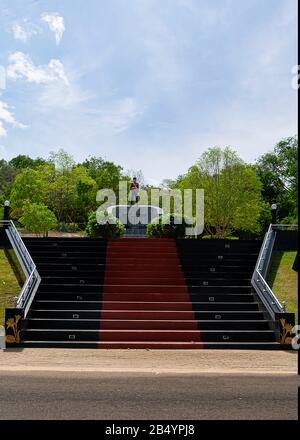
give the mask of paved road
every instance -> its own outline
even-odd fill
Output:
[[[0,419],[59,419],[136,420],[140,419],[149,420],[194,419],[198,420],[211,419],[284,419],[293,420],[297,419],[297,389],[299,380],[296,375],[275,375],[187,374],[119,373],[87,372],[2,372],[0,376]]]

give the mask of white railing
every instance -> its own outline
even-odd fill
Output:
[[[271,224],[264,238],[263,242],[255,268],[252,276],[251,283],[254,288],[260,297],[265,306],[271,315],[274,320],[275,318],[275,313],[285,313],[285,305],[281,304],[268,284],[266,280],[271,258],[274,245],[276,237],[276,229],[298,228],[298,225],[275,225]]]
[[[24,317],[26,317],[33,299],[41,281],[41,279],[36,267],[21,237],[14,224],[12,220],[0,220],[0,226],[4,227],[7,234],[9,240],[13,248],[26,277],[26,279],[20,294],[17,299],[16,303],[16,307],[24,309]]]

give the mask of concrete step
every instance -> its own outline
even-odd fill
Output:
[[[135,329],[140,330],[269,330],[269,325],[267,321],[261,320],[227,320],[217,321],[213,320],[205,321],[201,321],[192,319],[188,320],[132,320],[86,319],[53,319],[31,318],[28,323],[27,330],[32,329],[78,329],[109,330],[131,330]]]
[[[159,342],[163,341],[174,342],[266,342],[275,342],[274,332],[270,330],[205,330],[201,331],[201,340],[198,330],[104,330],[100,330],[57,329],[27,329],[25,335],[24,340],[49,341],[57,340],[64,341],[74,340],[79,341],[99,341],[99,334],[101,342],[118,341],[131,342]]]
[[[216,342],[212,343],[204,342],[197,343],[193,342],[168,342],[164,341],[156,342],[131,342],[116,341],[102,342],[54,341],[37,341],[25,340],[22,344],[23,347],[34,348],[42,348],[47,347],[52,348],[85,349],[152,349],[150,350],[157,349],[185,349],[189,350],[194,349],[220,349],[253,350],[291,350],[291,345],[282,345],[276,342]]]

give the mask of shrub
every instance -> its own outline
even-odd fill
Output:
[[[298,213],[296,209],[295,208],[294,212],[289,213],[289,215],[282,219],[279,223],[282,224],[298,224]]]
[[[19,220],[22,225],[29,231],[39,235],[47,236],[49,230],[54,229],[57,225],[57,220],[54,213],[44,204],[31,203],[27,202],[23,208],[23,215]]]
[[[87,237],[94,238],[100,237],[105,238],[113,238],[118,237],[124,234],[125,228],[123,224],[115,217],[111,214],[107,214],[107,212],[94,212],[89,215],[88,222],[85,230],[85,234]]]
[[[60,222],[58,226],[58,230],[61,232],[65,232],[72,233],[78,232],[80,229],[78,224],[76,223],[68,223]]]
[[[176,214],[166,214],[164,215],[153,219],[151,223],[147,225],[147,237],[172,238],[181,238],[185,237],[186,233],[186,227],[192,226],[186,222],[185,218],[180,215]]]

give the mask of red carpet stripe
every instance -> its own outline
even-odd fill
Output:
[[[106,264],[104,281],[103,302],[100,325],[100,348],[203,348],[188,291],[180,264],[175,241],[171,239],[159,239],[129,238],[112,240],[107,243]]]

